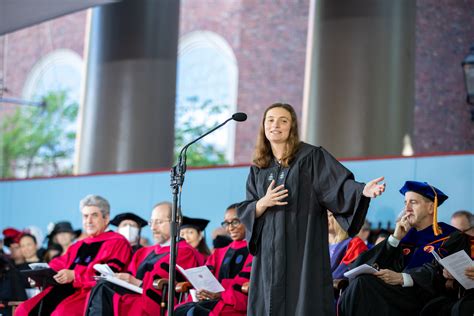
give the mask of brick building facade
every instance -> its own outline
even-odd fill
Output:
[[[466,93],[461,63],[469,51],[469,47],[474,44],[474,1],[451,1],[417,0],[416,31],[415,86],[414,131],[414,145],[415,153],[447,152],[456,151],[474,151],[474,123],[470,118],[470,107],[466,102]]]
[[[251,157],[263,108],[274,102],[281,101],[293,104],[298,114],[302,111],[303,88],[309,5],[309,0],[276,1],[238,0],[233,1],[213,0],[201,1],[181,0],[180,34],[184,35],[197,30],[214,32],[224,38],[233,50],[238,63],[238,110],[250,115],[246,123],[237,125],[235,145],[235,163],[248,163]],[[460,63],[467,53],[470,45],[474,43],[474,26],[472,22],[474,7],[473,1],[455,1],[441,2],[434,0],[417,0],[416,31],[414,134],[413,140],[415,153],[445,152],[474,150],[474,123],[470,120],[469,107],[465,102],[465,91]],[[50,21],[0,37],[0,73],[3,77],[4,97],[20,97],[28,75],[39,60],[52,51],[63,48],[71,50],[83,57],[85,43],[87,12],[83,11]],[[1,106],[0,111],[8,110],[9,106]]]

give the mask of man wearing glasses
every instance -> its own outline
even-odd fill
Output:
[[[97,195],[89,195],[80,200],[80,210],[82,214],[83,229],[87,237],[75,243],[69,247],[65,254],[52,260],[49,265],[55,273],[53,277],[56,284],[45,289],[39,294],[21,304],[16,311],[14,315],[83,315],[85,304],[91,288],[97,283],[94,279],[96,272],[93,268],[95,264],[107,264],[114,272],[123,271],[131,258],[131,247],[127,240],[120,234],[110,231],[106,231],[109,223],[110,213],[110,203],[104,198]],[[51,279],[46,284],[52,284]]]
[[[171,203],[167,202],[162,202],[155,205],[152,211],[151,218],[149,222],[156,244],[152,246],[141,248],[133,256],[126,273],[119,273],[115,274],[116,277],[137,286],[141,287],[144,291],[141,295],[120,287],[111,284],[107,282],[101,282],[92,290],[86,310],[86,315],[149,315],[156,314],[160,309],[160,303],[162,300],[162,295],[161,291],[153,288],[153,281],[162,278],[168,278],[170,246],[171,238],[170,240]],[[177,264],[186,269],[198,266],[196,251],[184,239],[178,243]]]
[[[197,291],[196,296],[199,301],[186,303],[176,308],[176,315],[219,315],[223,314],[228,315],[246,315],[248,299],[248,295],[241,291],[242,285],[249,281],[251,268],[252,257],[249,253],[245,239],[245,227],[238,218],[236,208],[238,204],[233,204],[228,207],[225,213],[224,220],[221,224],[226,229],[233,241],[227,247],[215,249],[212,255],[207,259],[206,264],[225,289],[225,291],[220,293],[213,293],[205,290]]]

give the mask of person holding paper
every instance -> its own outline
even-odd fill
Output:
[[[143,288],[143,294],[139,294],[106,281],[99,282],[93,289],[88,299],[85,315],[127,315],[155,315],[159,313],[162,292],[153,288],[153,281],[157,279],[169,277],[170,230],[171,212],[171,203],[167,202],[162,202],[155,205],[152,211],[151,219],[149,223],[152,230],[156,245],[142,248],[135,253],[125,273],[115,273],[116,277],[129,283]],[[186,269],[198,266],[198,262],[195,249],[188,245],[185,240],[178,241],[177,264]],[[177,280],[181,276],[177,272]],[[180,281],[185,281],[182,277]]]
[[[458,283],[456,279],[438,262],[436,261],[430,264],[426,264],[418,270],[414,277],[416,283],[423,285],[423,288],[435,297],[426,304],[420,314],[422,316],[446,315],[447,316],[472,316],[474,309],[474,289],[466,289]],[[461,232],[454,232],[443,246],[442,255],[439,256],[444,259],[449,256],[458,255],[460,250],[468,254],[471,260],[470,266],[462,271],[461,276],[467,280],[474,281],[474,237]]]
[[[457,231],[453,226],[437,221],[437,208],[449,197],[440,190],[425,182],[406,181],[400,192],[405,198],[405,212],[397,223],[394,234],[368,251],[360,255],[352,266],[358,266],[362,264],[376,265],[381,269],[373,275],[360,275],[350,282],[348,287],[341,296],[338,315],[418,315],[423,305],[431,298],[432,294],[424,290],[417,273],[417,268],[433,261],[432,251],[442,254],[445,243],[449,240],[451,234]]]
[[[131,249],[127,240],[120,234],[106,230],[109,223],[110,206],[107,200],[97,195],[88,195],[80,201],[80,208],[82,215],[83,228],[88,237],[71,245],[65,254],[52,260],[49,265],[56,273],[53,278],[59,285],[47,287],[39,294],[21,304],[17,309],[15,315],[52,315],[57,316],[62,315],[83,316],[87,295],[96,282],[94,278],[96,272],[93,267],[96,263],[105,263],[117,272],[123,270],[129,262],[131,255]]]
[[[227,230],[233,241],[231,244],[226,247],[216,249],[206,262],[207,266],[222,285],[226,291],[217,293],[204,290],[197,291],[196,296],[199,302],[189,302],[183,305],[176,307],[175,312],[177,316],[181,315],[185,316],[196,315],[246,315],[248,299],[247,294],[242,293],[241,288],[242,284],[249,281],[252,260],[253,256],[249,253],[245,239],[245,227],[238,218],[236,208],[238,204],[233,204],[226,210],[222,226]],[[187,300],[191,301],[191,295]]]
[[[335,314],[328,247],[327,216],[327,208],[332,211],[337,220],[350,236],[357,234],[364,223],[370,200],[382,194],[386,188],[382,177],[370,181],[366,184],[354,181],[354,175],[323,148],[307,144],[299,140],[296,113],[291,105],[283,103],[275,103],[266,109],[262,118],[252,165],[248,177],[246,189],[246,200],[238,207],[238,216],[246,227],[250,253],[254,256],[248,308],[249,315],[331,315]]]

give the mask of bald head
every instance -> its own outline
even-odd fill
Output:
[[[474,218],[473,214],[468,211],[464,210],[461,210],[454,213],[451,218],[451,225],[458,229],[459,230],[464,232],[469,230],[470,228],[474,226]]]
[[[171,209],[171,203],[167,202],[162,202],[155,205],[152,211],[150,223],[153,236],[155,240],[158,244],[164,244],[170,240],[170,231]]]

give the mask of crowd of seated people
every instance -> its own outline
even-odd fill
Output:
[[[110,220],[110,204],[100,196],[90,195],[80,201],[83,223],[82,231],[74,228],[68,221],[61,221],[50,227],[44,249],[31,230],[3,229],[3,243],[0,254],[0,273],[2,285],[0,292],[0,313],[8,316],[11,311],[1,304],[10,301],[21,301],[14,315],[164,315],[166,311],[167,294],[155,284],[158,279],[168,279],[169,260],[171,204],[167,202],[158,203],[151,209],[150,222],[131,212],[119,214]],[[457,211],[452,215],[451,225],[437,221],[437,208],[449,197],[440,190],[425,182],[407,181],[400,191],[404,198],[405,207],[398,217],[395,228],[372,227],[367,220],[358,235],[350,238],[328,210],[328,235],[331,270],[334,279],[344,279],[344,272],[363,264],[369,264],[379,270],[374,274],[362,274],[348,281],[347,288],[336,294],[334,308],[338,315],[472,315],[474,308],[474,292],[463,288],[450,273],[437,262],[431,252],[435,251],[442,258],[461,250],[474,259],[474,216],[468,210]],[[237,216],[236,203],[224,211],[222,227],[214,231],[212,252],[208,247],[203,234],[209,220],[184,216],[182,221],[177,262],[183,269],[206,265],[224,287],[224,292],[214,293],[204,290],[191,294],[177,294],[175,299],[176,313],[180,315],[246,315],[248,297],[242,286],[249,283],[252,257],[248,252],[244,226]],[[38,284],[19,271],[31,269],[31,263],[48,263],[52,271],[50,283]],[[95,263],[107,264],[117,278],[141,289],[140,293],[95,277],[99,274],[94,268]],[[141,231],[149,224],[155,242],[148,246],[141,245]],[[474,280],[474,267],[465,271],[466,278]],[[186,280],[178,270],[175,277],[178,282]],[[117,227],[115,233],[109,228],[109,224]]]
[[[69,222],[61,221],[52,226],[47,237],[47,246],[42,250],[35,237],[27,231],[22,231],[10,228],[4,230],[5,254],[2,247],[1,261],[2,277],[4,269],[16,272],[7,279],[13,283],[5,287],[3,283],[0,293],[0,313],[5,316],[12,312],[3,303],[15,301],[22,302],[16,307],[15,315],[145,315],[165,314],[163,303],[167,301],[162,292],[155,284],[157,279],[167,279],[169,266],[171,203],[162,201],[153,207],[149,222],[130,212],[119,214],[110,220],[110,206],[107,200],[99,196],[89,195],[80,201],[83,230],[74,230]],[[244,315],[247,307],[247,294],[233,290],[234,278],[241,282],[248,281],[251,257],[246,253],[245,230],[240,222],[237,224],[235,205],[226,211],[226,220],[230,213],[234,217],[229,221],[232,225],[224,225],[225,230],[219,233],[212,256],[208,247],[199,247],[205,240],[203,232],[209,220],[186,217],[183,223],[181,236],[185,237],[178,242],[177,264],[186,269],[207,264],[226,289],[223,293],[206,292],[220,297],[214,309],[236,311]],[[98,273],[94,267],[97,263],[109,265],[117,279],[124,281],[141,289],[141,294],[97,277]],[[41,277],[49,279],[40,284],[25,276],[25,270],[31,269],[30,263],[49,263],[50,274]],[[149,224],[151,229],[155,243],[144,247],[138,244],[142,228]],[[40,286],[42,291],[34,295],[26,291],[33,286]],[[227,260],[233,250],[235,254],[231,266],[220,261]],[[177,281],[186,281],[178,271],[176,275]],[[108,225],[117,226],[117,233],[111,230]],[[183,300],[191,299],[191,295],[185,294]],[[202,297],[205,292],[198,292],[197,297]],[[236,228],[240,233],[235,236]],[[6,287],[10,293],[5,293]]]

